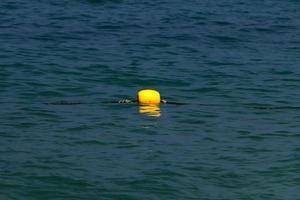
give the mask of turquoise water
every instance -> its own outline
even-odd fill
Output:
[[[25,1],[13,0],[0,2],[0,129],[0,199],[141,199],[299,199],[300,192],[300,89],[300,20],[300,5],[298,1],[285,1],[273,0],[246,2],[235,0],[215,2],[211,1],[123,0]],[[135,104],[119,105],[104,102],[121,99],[134,99],[137,91],[143,88],[153,88],[159,90],[164,99],[185,103],[186,105],[162,105],[153,113],[143,113],[142,108]],[[78,102],[82,104],[58,105],[59,101]]]

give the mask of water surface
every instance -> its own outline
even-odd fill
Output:
[[[300,61],[299,57],[300,31],[300,2],[272,0],[248,2],[235,0],[214,2],[210,1],[124,0],[27,1],[13,0],[0,2],[0,109],[0,199],[7,199],[295,199],[299,196],[300,176],[299,143]],[[134,104],[127,105],[109,104],[102,102],[126,98],[134,99],[137,91],[143,88],[153,88],[159,90],[164,99],[187,103],[187,105],[160,105],[160,116],[152,116],[146,113],[140,113],[140,107]],[[84,104],[64,105],[46,104],[59,101],[81,102]]]

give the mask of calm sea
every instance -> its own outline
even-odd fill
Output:
[[[202,199],[213,200],[300,199],[300,2],[296,0],[266,0],[260,1],[222,0],[218,1],[202,0],[71,0],[2,0],[0,7],[0,200],[76,199],[157,200],[177,200]],[[159,91],[164,99],[187,104],[183,105],[166,104],[155,108],[141,107],[135,104],[115,104],[106,102],[122,99],[135,99],[137,90],[151,88]]]

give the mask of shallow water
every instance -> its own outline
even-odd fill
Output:
[[[0,2],[0,107],[0,199],[250,199],[297,199],[299,195],[300,171],[300,114],[300,57],[300,7],[299,2],[273,0],[248,2],[236,1],[167,1],[123,0],[27,1],[13,0]],[[137,91],[143,88],[153,88],[159,90],[163,98],[172,101],[186,103],[186,105],[161,105],[156,114],[145,112],[136,104],[121,105],[104,102],[121,99],[134,99]],[[65,105],[46,104],[59,101],[78,102],[83,104]]]

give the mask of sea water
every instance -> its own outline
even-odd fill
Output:
[[[296,0],[281,1],[277,0],[254,1],[226,0],[215,1],[145,0],[39,0],[6,0],[0,2],[0,192],[0,200],[21,199],[137,199],[171,199],[299,199],[300,193],[300,5]],[[155,109],[154,113],[134,104],[116,104],[107,102],[123,99],[135,99],[137,91],[144,88],[157,89],[165,100],[186,104],[182,105],[164,104]]]

